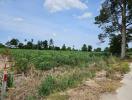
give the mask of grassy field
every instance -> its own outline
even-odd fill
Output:
[[[107,53],[93,53],[77,51],[54,51],[42,50],[44,51],[36,50],[26,50],[12,49],[8,51],[7,51],[12,57],[16,63],[15,66],[18,72],[26,72],[29,68],[29,67],[33,66],[37,69],[42,70],[49,70],[55,67],[62,67],[66,66],[73,67],[86,67],[96,62],[96,64],[101,62],[102,61],[106,60],[109,56]],[[6,53],[6,51],[2,50],[0,52]]]
[[[33,78],[39,83],[36,89],[37,89],[37,93],[35,94],[36,98],[40,98],[44,96],[44,97],[49,95],[53,93],[63,91],[69,88],[72,88],[78,85],[79,83],[80,85],[82,81],[88,78],[92,78],[95,77],[96,73],[97,72],[103,70],[107,71],[107,77],[112,78],[113,73],[117,72],[121,72],[119,73],[123,74],[129,71],[128,63],[121,62],[119,58],[112,56],[106,53],[101,52],[99,53],[95,52],[91,52],[71,51],[62,51],[38,50],[29,50],[11,49],[0,49],[0,54],[2,55],[4,55],[2,54],[11,56],[11,58],[15,63],[12,67],[12,71],[16,72],[15,73],[15,74],[20,73],[25,73],[27,76],[29,72],[32,69],[39,71],[41,72],[39,73],[44,73],[46,72],[48,74],[41,75],[41,77],[38,81],[35,74]],[[57,70],[61,70],[59,73],[55,71]],[[51,72],[49,71],[54,70]]]

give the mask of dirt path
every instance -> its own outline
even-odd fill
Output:
[[[102,95],[100,100],[132,100],[132,64],[131,62],[130,67],[131,71],[127,74],[126,74],[121,82],[122,83],[123,83],[122,87],[119,88],[116,92],[117,93],[111,94],[104,94]]]

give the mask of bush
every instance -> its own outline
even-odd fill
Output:
[[[47,76],[45,80],[44,80],[39,88],[39,95],[42,96],[46,96],[53,92],[53,91],[55,88],[55,84],[56,80],[51,76]]]
[[[9,87],[9,88],[14,86],[14,78],[13,74],[9,73],[11,74],[8,74],[7,79],[7,87]]]
[[[24,72],[25,74],[27,72],[29,68],[28,65],[29,64],[28,59],[24,58],[20,58],[22,59],[18,59],[15,65],[17,72],[20,73]]]
[[[121,64],[121,66],[120,70],[122,74],[126,74],[129,70],[130,72],[129,64],[126,62],[125,62]]]

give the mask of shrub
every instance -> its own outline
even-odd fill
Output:
[[[42,96],[46,96],[53,92],[53,91],[55,88],[55,84],[56,80],[51,76],[47,76],[45,80],[44,80],[39,88],[39,95]]]
[[[16,69],[18,73],[24,72],[25,74],[27,72],[29,68],[28,67],[28,63],[29,65],[28,59],[24,58],[20,58],[22,59],[18,59],[15,65]]]
[[[7,77],[7,87],[10,87],[8,88],[13,87],[14,83],[14,77],[12,73],[9,73]]]
[[[126,74],[129,70],[130,72],[129,64],[126,62],[125,62],[121,64],[121,68],[120,69],[121,73]]]

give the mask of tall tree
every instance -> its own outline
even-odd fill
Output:
[[[7,46],[11,48],[17,48],[19,43],[19,40],[14,38],[12,39],[6,43]]]
[[[121,42],[122,40],[121,47],[121,58],[124,58],[126,54],[126,45],[128,41],[128,36],[129,38],[131,33],[132,35],[132,0],[105,0],[103,4],[102,2],[102,8],[101,8],[99,16],[95,17],[95,24],[99,24],[99,28],[100,26],[104,31],[104,33],[102,33],[99,35],[99,39],[103,41],[104,38],[111,35],[112,34],[118,33],[121,34]]]
[[[82,49],[82,51],[87,51],[88,49],[86,44],[83,44]]]
[[[37,45],[37,49],[40,50],[42,49],[42,41],[38,41]]]
[[[52,38],[51,38],[49,42],[49,49],[52,50],[54,49],[54,42]]]
[[[92,50],[92,46],[90,45],[88,45],[88,52],[91,52]]]
[[[101,52],[101,48],[97,48],[93,50],[96,52]]]
[[[72,50],[71,47],[67,47],[67,50],[70,51]]]
[[[110,48],[109,49],[112,54],[116,55],[120,55],[121,51],[121,35],[115,35],[111,36],[110,44]]]
[[[0,44],[0,48],[5,48],[5,45],[1,43]]]
[[[24,44],[23,43],[19,43],[18,48],[23,49],[24,48]]]
[[[46,40],[42,42],[44,49],[47,50],[48,48],[48,41]]]
[[[109,47],[105,47],[104,52],[109,52]]]
[[[33,43],[30,41],[28,41],[26,47],[28,49],[33,49]]]
[[[66,50],[66,45],[64,44],[63,43],[62,50]]]

